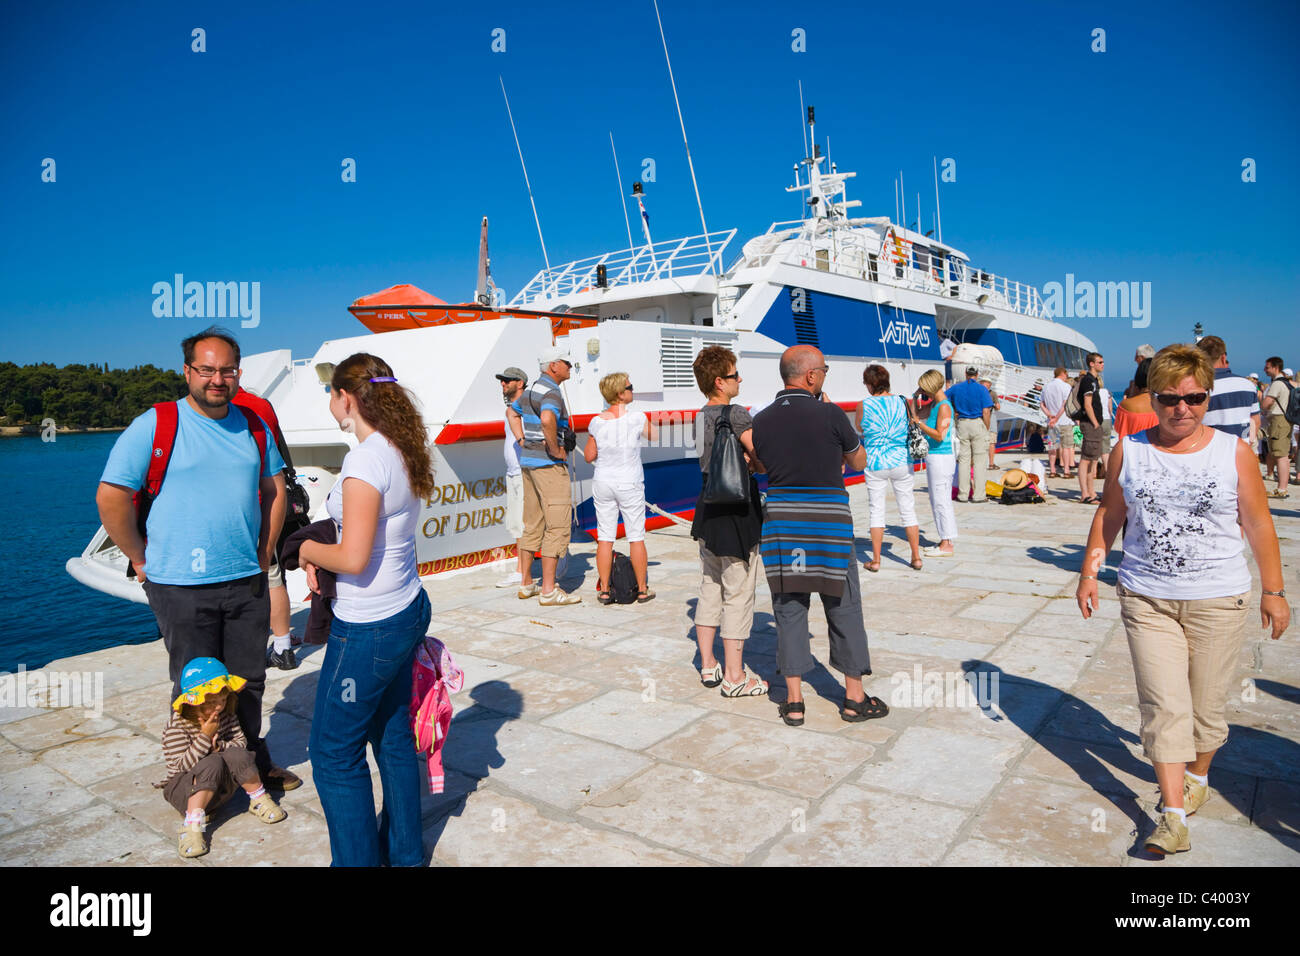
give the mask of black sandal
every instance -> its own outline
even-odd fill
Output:
[[[787,726],[798,727],[804,725],[804,717],[800,716],[796,719],[792,719],[789,715],[793,713],[801,715],[805,714],[805,706],[803,701],[796,701],[792,702],[785,702],[778,705],[778,712]]]
[[[600,582],[597,582],[597,599],[599,604],[605,605],[609,605],[613,603],[612,595],[609,594],[608,589],[601,587]]]
[[[889,707],[878,698],[867,695],[863,701],[851,701],[846,699],[843,707],[840,712],[841,718],[847,722],[858,722],[883,717],[889,713]]]

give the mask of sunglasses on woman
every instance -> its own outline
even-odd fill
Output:
[[[1176,407],[1180,401],[1185,402],[1190,406],[1199,406],[1205,403],[1209,397],[1209,392],[1200,392],[1185,394],[1169,394],[1152,392],[1153,397],[1163,406],[1169,408]]]

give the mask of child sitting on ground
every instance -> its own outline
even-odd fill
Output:
[[[172,704],[173,711],[161,739],[169,777],[158,785],[168,802],[185,815],[180,831],[178,854],[187,860],[209,852],[204,832],[209,821],[205,810],[218,808],[241,786],[250,798],[249,812],[268,825],[285,819],[287,814],[267,795],[235,713],[237,693],[246,685],[246,679],[229,674],[224,665],[213,657],[193,658],[184,668],[180,681],[181,693]]]

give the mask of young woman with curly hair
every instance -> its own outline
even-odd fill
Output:
[[[421,830],[421,780],[409,714],[413,658],[430,622],[430,603],[417,574],[415,538],[422,501],[432,493],[434,479],[425,425],[411,398],[382,358],[359,352],[334,368],[328,407],[344,432],[356,435],[359,444],[345,456],[339,478],[326,501],[327,512],[341,526],[337,543],[304,542],[299,555],[314,590],[316,567],[335,572],[337,581],[331,632],[318,686],[310,742],[313,776],[328,825],[333,863],[338,866],[421,866],[424,860]],[[377,826],[366,749],[367,741],[374,750],[383,788],[383,811]]]

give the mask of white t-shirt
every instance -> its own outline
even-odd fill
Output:
[[[624,484],[644,481],[644,472],[641,459],[641,441],[647,425],[647,419],[644,412],[625,410],[623,415],[615,419],[593,418],[588,426],[588,432],[596,440],[597,450],[593,480],[613,484]]]
[[[505,431],[504,456],[507,476],[518,476],[522,473],[519,461],[519,442],[515,439],[510,426],[510,417],[507,409],[505,416]]]
[[[1041,396],[1041,408],[1050,416],[1061,415],[1072,388],[1069,382],[1058,378],[1055,378],[1043,388]]]
[[[1102,409],[1102,420],[1105,421],[1111,420],[1112,416],[1112,401],[1111,396],[1108,390],[1104,388],[1100,388],[1099,393]]]
[[[350,623],[371,623],[390,617],[405,609],[416,596],[421,587],[417,572],[415,536],[421,504],[414,496],[401,455],[385,436],[377,431],[345,456],[338,480],[327,497],[326,510],[330,517],[341,524],[343,487],[347,479],[354,478],[369,484],[381,493],[380,513],[369,563],[360,575],[337,573],[337,597],[333,606],[334,615]]]

